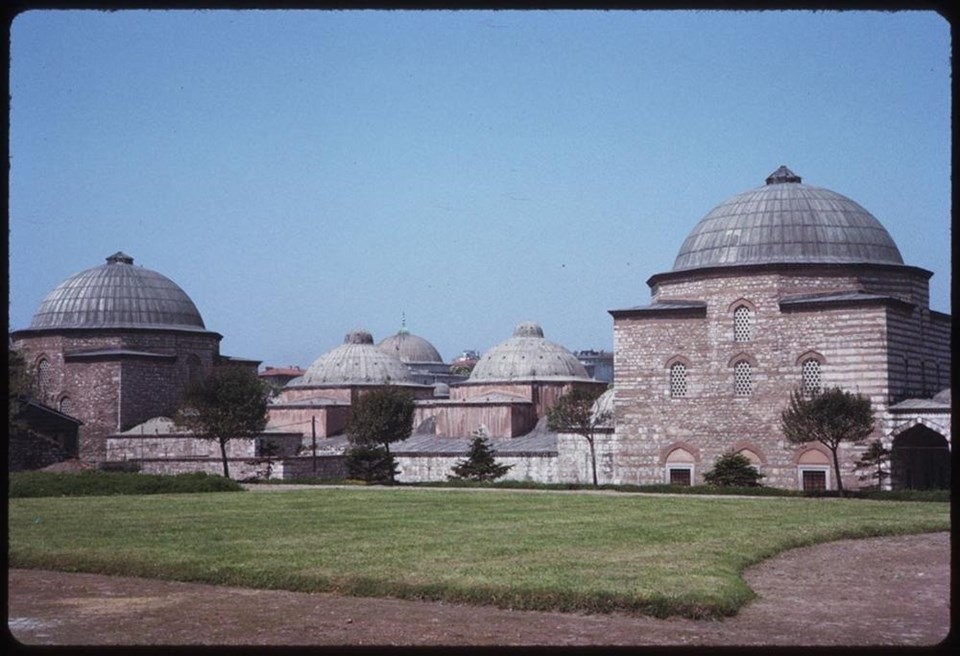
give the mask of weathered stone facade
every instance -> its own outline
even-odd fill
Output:
[[[108,434],[127,429],[152,417],[173,414],[179,404],[182,393],[191,377],[210,370],[218,360],[220,335],[216,333],[136,330],[87,330],[39,331],[24,330],[13,334],[14,346],[26,354],[28,364],[36,371],[41,361],[46,361],[49,368],[45,383],[39,391],[40,400],[54,407],[62,407],[65,399],[69,405],[69,413],[84,422],[80,429],[80,458],[92,462],[102,461],[106,455],[105,439]]]
[[[836,488],[828,451],[816,444],[794,445],[783,438],[779,417],[794,390],[837,386],[869,397],[877,418],[872,438],[892,446],[895,423],[887,409],[907,397],[928,397],[950,385],[950,316],[929,310],[928,271],[900,263],[895,246],[880,225],[861,208],[837,210],[840,195],[799,184],[799,178],[783,168],[787,175],[767,182],[783,188],[744,193],[707,216],[691,234],[676,261],[683,266],[649,278],[653,301],[647,306],[610,311],[614,318],[616,448],[613,477],[616,482],[642,484],[670,482],[672,476],[698,484],[719,456],[728,451],[743,452],[765,476],[764,484],[795,489],[803,484],[805,470],[824,473],[827,487]],[[845,444],[839,449],[844,486],[858,487],[854,466],[865,446]],[[829,225],[838,243],[816,241],[829,230],[809,228],[820,220]],[[864,243],[845,244],[847,237]]]

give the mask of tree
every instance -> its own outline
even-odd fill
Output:
[[[871,443],[856,464],[857,470],[867,470],[858,478],[862,481],[876,479],[877,490],[884,490],[884,480],[890,475],[886,468],[891,454],[890,450],[886,449],[879,439]]]
[[[34,379],[22,353],[16,349],[10,348],[8,358],[8,373],[9,377],[8,398],[8,435],[25,428],[24,423],[18,418],[25,399],[33,397],[34,387]]]
[[[350,447],[346,452],[346,465],[349,477],[374,484],[386,484],[392,482],[397,472],[397,465],[395,460],[384,446],[376,444],[357,444]]]
[[[837,450],[843,441],[858,442],[865,438],[873,431],[874,423],[872,408],[868,398],[833,387],[808,397],[800,389],[793,392],[788,406],[781,414],[781,427],[786,438],[793,443],[800,444],[816,441],[828,448],[832,455],[835,475],[840,496],[844,495]]]
[[[598,428],[605,425],[610,419],[610,412],[593,413],[593,407],[602,392],[579,388],[575,388],[559,398],[557,402],[548,412],[548,429],[555,431],[569,432],[582,436],[588,443],[590,451],[593,483],[594,487],[598,487],[595,447],[595,437]]]
[[[724,487],[758,487],[762,485],[760,481],[765,475],[761,473],[755,468],[747,457],[739,453],[727,453],[720,456],[714,464],[714,468],[703,476],[708,484]]]
[[[415,405],[411,395],[400,389],[388,386],[376,389],[362,395],[351,407],[347,428],[347,436],[357,456],[365,455],[374,459],[386,457],[389,463],[389,481],[392,485],[395,481],[396,466],[389,449],[389,444],[408,438],[412,431]],[[370,447],[379,445],[383,450],[383,454],[367,449],[357,449],[357,447]]]
[[[481,482],[497,480],[514,466],[497,464],[495,460],[491,446],[485,437],[478,435],[473,440],[466,460],[460,460],[453,468],[454,475],[448,476],[448,480],[468,480]]]
[[[177,424],[190,430],[199,438],[218,441],[220,447],[224,476],[230,478],[226,452],[226,444],[232,439],[254,438],[262,432],[266,424],[266,402],[269,391],[253,371],[237,366],[222,366],[215,369],[206,376],[193,382],[187,387],[175,419]]]

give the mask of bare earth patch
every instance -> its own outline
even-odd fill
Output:
[[[747,571],[744,578],[760,597],[734,618],[718,621],[517,611],[454,604],[245,589],[114,576],[34,570],[9,570],[8,624],[13,636],[24,644],[39,645],[529,645],[932,645],[946,639],[950,626],[950,533],[939,533],[830,543],[790,551]]]

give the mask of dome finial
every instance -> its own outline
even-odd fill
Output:
[[[408,334],[409,332],[406,326],[405,315],[405,311],[401,311],[401,327],[398,334]]]
[[[126,254],[121,251],[119,251],[108,257],[107,256],[106,261],[109,264],[115,264],[119,263],[128,264],[133,264],[134,258]]]
[[[797,175],[784,165],[781,165],[780,167],[766,178],[766,185],[786,183],[801,183],[801,177]]]

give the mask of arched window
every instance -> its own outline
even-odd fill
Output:
[[[747,397],[752,395],[752,368],[750,363],[745,360],[740,360],[734,366],[734,392],[736,397]]]
[[[801,388],[804,396],[810,397],[820,393],[822,389],[821,364],[816,358],[808,358],[802,362],[801,368]]]
[[[734,342],[749,342],[752,338],[752,311],[745,305],[739,305],[734,311],[733,315],[734,319]]]
[[[52,382],[52,372],[50,362],[45,358],[41,358],[37,363],[37,383],[41,395],[46,395],[50,390]]]
[[[58,408],[59,412],[69,415],[71,410],[71,401],[68,395],[63,395],[59,400],[58,404]]]
[[[809,449],[801,454],[797,462],[798,466],[798,479],[799,489],[806,491],[818,491],[832,489],[830,478],[830,467],[831,461],[827,455],[816,449]]]
[[[670,366],[670,396],[673,398],[683,398],[687,396],[687,369],[685,364],[678,362]]]
[[[694,469],[696,460],[694,455],[684,448],[675,448],[668,455],[666,459],[666,483],[673,485],[684,485],[688,486],[692,485],[694,478]]]

